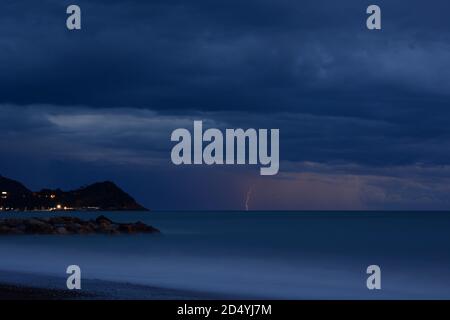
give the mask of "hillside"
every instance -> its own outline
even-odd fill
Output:
[[[60,189],[43,189],[37,192],[32,192],[21,183],[17,181],[1,176],[0,177],[0,210],[103,210],[136,210],[143,211],[148,210],[139,204],[129,195],[112,182],[108,181],[95,183],[78,189],[67,191],[63,191]]]

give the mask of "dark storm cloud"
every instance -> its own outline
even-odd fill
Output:
[[[0,160],[3,169],[29,178],[30,184],[42,187],[39,180],[72,187],[86,180],[116,177],[145,199],[143,188],[147,176],[161,188],[151,187],[158,208],[175,201],[166,194],[173,193],[180,202],[177,206],[229,208],[241,205],[240,193],[249,186],[241,172],[236,174],[236,181],[218,169],[213,173],[220,176],[226,186],[238,191],[231,202],[217,193],[209,200],[201,200],[201,193],[208,193],[208,187],[182,195],[191,178],[201,179],[202,175],[171,167],[169,162],[170,132],[177,127],[190,127],[193,120],[204,120],[206,126],[225,128],[281,128],[281,172],[298,179],[297,172],[314,172],[328,177],[307,177],[318,190],[331,182],[349,192],[344,205],[371,202],[376,207],[386,201],[398,205],[389,195],[395,188],[404,190],[398,197],[402,207],[421,195],[428,200],[429,193],[438,192],[437,208],[447,194],[446,179],[435,181],[441,174],[447,176],[447,166],[450,162],[450,72],[450,24],[447,17],[450,10],[449,1],[376,1],[382,7],[383,31],[371,32],[365,29],[366,7],[371,3],[358,0],[340,1],[231,0],[227,1],[99,1],[17,1],[3,2],[0,9],[0,133],[5,138],[0,145],[9,151]],[[65,28],[66,7],[74,2],[82,7],[82,31],[70,32]],[[293,208],[305,199],[295,194],[284,202],[287,208]],[[204,176],[204,183],[220,190],[220,186]],[[35,179],[22,168],[33,167]],[[362,177],[329,177],[332,173]],[[23,160],[31,155],[34,160],[32,164]],[[367,200],[371,192],[380,197]],[[368,190],[361,196],[352,191]],[[74,173],[72,183],[66,172]],[[405,178],[412,175],[417,180],[411,181]],[[294,183],[291,188],[305,187]]]
[[[168,113],[231,111],[256,113],[272,113],[283,112],[324,116],[324,120],[314,119],[315,127],[327,127],[326,138],[319,132],[312,144],[322,144],[322,149],[335,148],[334,154],[322,154],[306,149],[305,153],[321,161],[338,156],[339,160],[369,161],[374,158],[363,149],[368,143],[381,152],[378,157],[384,159],[391,146],[396,149],[397,142],[418,143],[449,136],[449,129],[445,119],[449,119],[450,57],[449,24],[445,14],[450,8],[446,1],[437,1],[429,6],[420,1],[379,1],[383,11],[383,32],[365,31],[365,5],[358,1],[231,1],[78,1],[82,8],[83,31],[71,32],[65,29],[65,9],[67,1],[46,1],[42,2],[16,1],[6,3],[1,11],[0,102],[15,104],[85,105],[91,107],[121,107],[146,108]],[[328,117],[348,117],[391,124],[379,126],[349,125],[343,133],[338,119],[334,129]],[[303,132],[300,128],[290,139],[294,139]],[[306,148],[307,141],[298,145]],[[318,130],[303,133],[307,136]]]
[[[375,110],[388,98],[395,99],[397,110],[403,110],[412,103],[417,107],[411,95],[429,97],[447,94],[450,76],[442,70],[450,65],[447,53],[449,40],[440,35],[450,30],[444,21],[440,25],[435,22],[449,6],[441,0],[426,11],[420,1],[409,2],[407,7],[398,1],[380,2],[385,13],[383,33],[371,33],[365,30],[365,6],[358,1],[231,1],[80,1],[83,18],[83,31],[71,33],[65,29],[65,6],[70,2],[48,1],[33,3],[18,1],[8,3],[2,12],[1,101],[21,104],[44,103],[59,105],[82,104],[95,107],[142,107],[170,112],[174,110],[232,110],[262,112],[285,111],[370,117],[384,117],[383,110]],[[438,26],[444,27],[442,32],[436,33]]]
[[[2,173],[22,181],[35,190],[45,187],[59,187],[70,189],[93,181],[114,180],[134,195],[143,203],[153,209],[243,209],[248,188],[253,190],[251,209],[372,209],[443,208],[448,205],[449,166],[399,163],[398,158],[411,157],[413,148],[403,141],[405,147],[397,150],[403,143],[394,139],[396,129],[389,123],[348,117],[340,118],[290,114],[274,114],[269,121],[264,115],[250,115],[246,113],[205,113],[193,115],[163,115],[146,109],[66,107],[39,105],[23,107],[0,105],[0,130],[2,155],[0,162]],[[169,157],[172,144],[168,138],[173,127],[191,128],[193,119],[203,119],[205,127],[243,127],[250,123],[255,127],[272,125],[281,127],[287,138],[281,144],[282,160],[280,176],[260,178],[255,167],[178,167],[171,165]],[[421,152],[436,152],[435,156],[444,159],[446,146],[434,144],[424,144],[411,140]],[[355,137],[351,130],[371,128],[365,136]],[[375,132],[378,127],[385,132],[393,131],[390,136]],[[393,146],[383,147],[383,142],[389,142]]]

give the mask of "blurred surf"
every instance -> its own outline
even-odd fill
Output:
[[[105,236],[0,236],[0,270],[27,273],[42,277],[39,285],[45,285],[45,276],[60,279],[62,289],[65,285],[65,270],[68,265],[76,264],[81,267],[83,279],[96,279],[118,284],[131,284],[121,294],[123,298],[139,295],[132,285],[221,294],[232,297],[289,299],[306,298],[340,299],[351,298],[385,299],[394,298],[441,299],[450,297],[450,214],[441,212],[160,212],[101,212],[115,221],[132,222],[140,220],[161,230],[162,235]],[[366,287],[366,267],[372,264],[380,265],[382,272],[382,291],[369,291]],[[44,213],[2,213],[2,217],[18,216],[23,217],[56,215],[48,212]],[[21,282],[21,277],[3,273],[0,281]],[[101,213],[73,212],[69,214],[85,218],[94,218]],[[99,281],[96,286],[101,286],[103,282]]]

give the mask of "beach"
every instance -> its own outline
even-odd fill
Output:
[[[68,292],[68,291],[52,289],[34,288],[20,286],[5,284],[0,284],[0,300],[52,300],[75,299],[85,299],[94,297],[88,294],[83,294],[75,292]]]
[[[162,234],[112,235],[7,235],[0,237],[0,282],[3,296],[37,296],[66,299],[309,299],[450,299],[450,255],[450,214],[446,212],[163,212],[142,213],[136,212],[104,212],[110,219],[120,222],[142,221],[159,229]],[[78,265],[81,270],[81,291],[73,295],[66,289],[66,270],[68,265]],[[380,265],[382,275],[381,290],[367,290],[367,266]],[[21,217],[46,216],[50,213],[4,213],[5,217]],[[74,212],[73,215],[86,219],[97,217],[98,213]]]
[[[224,300],[235,298],[228,295],[210,293],[184,290],[179,290],[134,284],[125,282],[117,282],[87,279],[83,280],[81,290],[68,290],[65,286],[66,278],[46,275],[6,271],[0,271],[0,300],[131,300],[213,300],[217,299]]]

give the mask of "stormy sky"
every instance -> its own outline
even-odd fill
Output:
[[[77,0],[5,1],[0,4],[0,174],[23,182],[34,190],[46,187],[74,188],[100,180],[113,180],[147,207],[157,210],[242,210],[246,204],[253,210],[445,210],[450,208],[450,5],[447,0],[423,1],[378,0],[372,2],[357,0],[335,1],[240,0],[152,1]],[[230,128],[280,128],[280,174],[269,177],[259,176],[259,166],[174,166],[170,160],[170,133],[177,128],[192,128],[193,120],[203,120],[205,127]],[[380,5],[382,12],[382,31],[369,31],[366,27],[366,7],[371,4]],[[82,11],[82,31],[69,31],[66,27],[66,6],[78,4]]]

